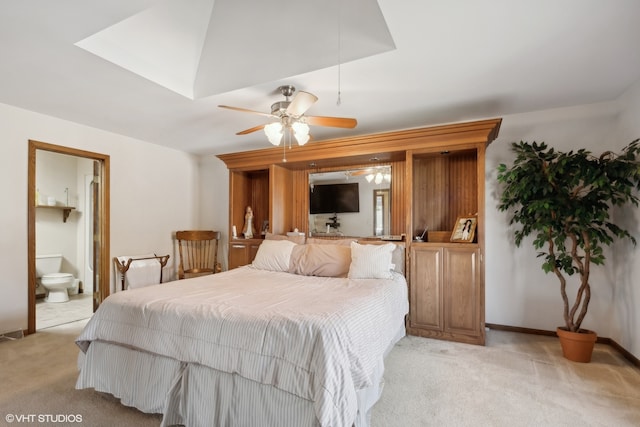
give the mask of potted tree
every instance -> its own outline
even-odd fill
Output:
[[[557,151],[543,143],[513,142],[512,149],[517,154],[513,164],[510,168],[503,164],[498,165],[498,180],[502,187],[498,209],[509,212],[511,224],[519,225],[514,234],[515,243],[518,248],[527,236],[532,235],[534,247],[543,259],[542,268],[546,273],[554,273],[559,280],[563,307],[564,326],[558,327],[557,331],[565,358],[581,362],[589,362],[596,338],[595,332],[582,329],[581,325],[587,313],[591,296],[590,273],[592,265],[602,265],[606,262],[603,249],[618,239],[627,238],[635,245],[636,239],[626,230],[613,223],[610,214],[612,207],[630,204],[638,206],[639,199],[636,190],[640,188],[640,168],[637,158],[640,151],[639,138],[628,145],[618,154],[608,151],[597,157],[584,149],[566,152]],[[576,275],[578,283],[574,297],[570,300],[567,289],[567,277]],[[577,354],[572,349],[573,344],[586,347],[586,354]]]

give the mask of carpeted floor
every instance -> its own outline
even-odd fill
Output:
[[[510,426],[572,426],[640,426],[640,370],[632,365],[610,346],[597,344],[591,362],[586,364],[571,362],[563,358],[557,338],[501,331],[488,330],[486,347],[474,346],[409,336],[400,341],[387,358],[383,396],[373,409],[372,427],[399,426],[407,427],[416,426]]]
[[[487,346],[482,347],[407,336],[397,344],[387,359],[383,394],[372,413],[372,427],[475,426],[640,426],[640,370],[634,367],[607,345],[597,345],[591,364],[572,363],[563,358],[556,338],[499,331],[487,331]],[[73,342],[86,321],[80,321],[46,329],[20,340],[0,342],[0,425],[13,425],[32,416],[30,425],[139,426],[159,426],[162,416],[145,414],[122,405],[115,398],[88,390],[75,390],[77,348]],[[81,416],[82,422],[74,422],[73,416]],[[49,417],[50,423],[40,423],[45,417]]]

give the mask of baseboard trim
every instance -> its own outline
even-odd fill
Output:
[[[557,336],[556,332],[552,331],[529,328],[509,326],[489,323],[485,323],[485,327],[490,329],[538,335],[551,336]],[[598,336],[597,343],[605,344],[609,345],[619,352],[622,356],[634,365],[635,367],[640,368],[640,360],[619,344],[612,339]]]
[[[0,334],[0,341],[7,341],[11,340],[22,339],[24,336],[24,331],[22,330],[18,330],[14,331],[11,331]]]

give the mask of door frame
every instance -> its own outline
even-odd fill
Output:
[[[103,154],[31,140],[29,140],[28,159],[28,285],[28,323],[27,334],[32,334],[36,332],[36,274],[35,270],[36,244],[35,216],[36,174],[36,150],[42,150],[100,161],[102,168],[102,177],[100,197],[100,204],[102,208],[99,216],[100,240],[99,246],[100,252],[99,267],[98,272],[100,279],[93,296],[95,308],[110,292],[110,264],[109,260],[110,248],[110,186],[110,157]]]

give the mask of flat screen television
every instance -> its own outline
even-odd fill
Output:
[[[359,212],[359,187],[358,183],[346,183],[342,184],[316,184],[309,193],[310,209],[310,214],[337,213]]]

